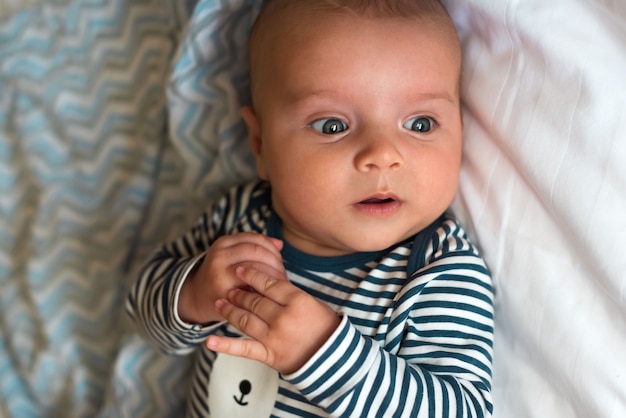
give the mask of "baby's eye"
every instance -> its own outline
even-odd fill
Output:
[[[324,118],[313,121],[310,126],[317,131],[324,134],[331,135],[340,133],[348,129],[348,125],[339,119],[335,118]]]
[[[433,128],[435,124],[434,120],[429,117],[422,116],[418,116],[410,119],[404,123],[403,127],[410,130],[421,133],[426,133],[430,132]]]

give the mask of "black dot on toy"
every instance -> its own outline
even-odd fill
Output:
[[[249,394],[251,391],[252,387],[251,383],[247,380],[242,380],[239,385],[239,389],[242,394],[245,395]]]

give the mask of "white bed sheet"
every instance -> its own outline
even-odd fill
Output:
[[[497,1],[447,1],[460,32],[464,49],[464,77],[461,90],[464,99],[465,153],[460,190],[454,206],[478,240],[496,281],[496,328],[494,391],[496,417],[626,417],[626,2],[572,0],[543,2],[539,0]]]

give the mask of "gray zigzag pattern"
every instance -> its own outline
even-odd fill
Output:
[[[38,417],[47,416],[94,416],[101,409],[120,341],[119,311],[124,293],[125,265],[153,189],[158,149],[164,127],[166,78],[183,11],[182,6],[165,1],[90,1],[46,1],[36,8],[22,8],[0,23],[0,231],[0,416]],[[158,371],[161,382],[170,371],[165,366]]]
[[[248,103],[247,90],[248,84],[246,47],[249,30],[262,4],[262,0],[201,0],[195,10],[179,49],[168,86],[169,135],[161,148],[162,155],[156,188],[137,251],[136,260],[144,260],[157,242],[167,241],[182,233],[194,222],[208,203],[230,185],[255,176],[253,161],[248,150],[245,127],[237,115],[240,105]],[[191,358],[170,358],[158,353],[135,335],[129,335],[123,343],[116,367],[115,377],[107,404],[107,416],[151,417],[156,416],[182,416],[185,405],[187,382]],[[128,379],[128,370],[133,370],[134,380]]]
[[[217,191],[254,173],[246,148],[245,129],[237,117],[237,108],[246,101],[247,76],[244,51],[249,27],[261,4],[238,0],[201,2],[196,10],[172,76],[169,92],[171,140],[161,142],[162,95],[161,89],[171,42],[177,40],[176,16],[184,15],[185,6],[163,0],[161,4],[153,1],[105,1],[59,2],[20,15],[0,26],[2,90],[10,93],[0,98],[0,124],[3,133],[0,154],[0,190],[10,197],[0,200],[0,277],[8,283],[2,296],[0,347],[1,396],[0,414],[4,416],[93,416],[102,403],[102,390],[113,368],[106,408],[99,416],[128,416],[181,415],[188,361],[164,358],[131,333],[122,339],[120,353],[113,361],[124,323],[115,312],[125,289],[124,267],[146,204],[151,206],[131,271],[155,243],[172,237],[188,226]],[[156,169],[158,189],[150,202]],[[21,338],[10,331],[18,326]]]
[[[193,163],[185,171],[186,183],[199,188],[209,185],[228,183],[250,175],[251,159],[240,159],[248,154],[245,127],[238,115],[238,107],[249,102],[247,91],[248,82],[247,67],[247,39],[251,25],[260,7],[261,1],[230,0],[221,2],[211,1],[200,2],[183,43],[181,57],[175,65],[168,91],[169,107],[172,111],[170,118],[170,134],[174,148],[187,163]],[[224,181],[214,179],[216,175],[221,175]]]

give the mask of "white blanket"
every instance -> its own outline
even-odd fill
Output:
[[[465,155],[460,192],[455,206],[476,234],[496,281],[495,404],[497,417],[626,417],[626,7],[626,3],[613,1],[448,1],[459,28],[464,48],[465,67],[462,93],[465,105]]]

